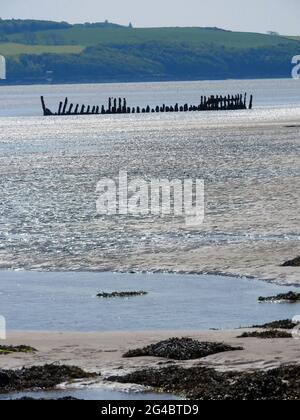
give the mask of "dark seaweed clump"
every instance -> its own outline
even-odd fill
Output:
[[[285,302],[289,302],[294,303],[300,301],[300,293],[296,293],[292,291],[289,292],[284,294],[278,294],[277,296],[265,297],[259,297],[259,301],[262,302],[281,302],[279,301]]]
[[[193,367],[187,369],[179,366],[172,366],[160,369],[146,369],[132,373],[123,377],[115,377],[109,378],[110,381],[143,385],[159,389],[164,392],[168,392],[183,396],[188,399],[197,400],[299,400],[300,396],[300,365],[289,365],[268,371],[258,371],[242,373],[240,372],[218,372],[212,369],[199,366]]]
[[[137,291],[139,292],[123,292],[101,293],[97,294],[97,297],[102,298],[128,298],[132,297],[143,296],[147,295],[147,292],[141,291]]]
[[[20,346],[2,346],[1,344],[0,349],[0,355],[6,355],[14,353],[33,353],[37,352],[37,350],[29,346],[22,345]]]
[[[126,358],[149,356],[154,357],[158,357],[176,360],[190,360],[207,357],[207,356],[219,353],[244,349],[240,347],[232,347],[223,343],[201,342],[188,338],[172,338],[146,347],[141,349],[131,350],[122,356]]]
[[[293,338],[292,334],[285,331],[282,331],[271,329],[272,330],[260,331],[246,332],[236,338],[253,338],[270,339],[289,338]]]
[[[283,264],[282,263],[282,267],[300,267],[300,256],[292,260],[288,261]]]
[[[281,320],[268,323],[261,325],[256,325],[251,328],[271,329],[282,329],[291,330],[296,327],[296,323],[291,320],[287,319],[288,320]]]
[[[0,393],[5,393],[39,388],[44,389],[50,389],[64,382],[68,382],[73,380],[93,377],[97,374],[88,373],[79,368],[74,366],[70,366],[51,364],[52,365],[36,366],[29,368],[24,368],[20,370],[0,370]]]

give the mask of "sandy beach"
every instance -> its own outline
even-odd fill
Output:
[[[10,332],[4,345],[19,345],[24,344],[32,346],[39,351],[35,354],[16,354],[0,356],[0,368],[13,369],[56,362],[69,365],[74,365],[89,371],[100,373],[105,377],[111,374],[121,374],[125,372],[142,368],[162,365],[169,362],[165,359],[146,357],[142,357],[131,359],[125,359],[121,356],[128,350],[146,346],[173,337],[190,337],[199,341],[224,342],[235,347],[243,347],[245,350],[222,353],[196,360],[176,363],[187,367],[197,364],[223,371],[265,370],[274,368],[284,364],[298,363],[300,356],[300,341],[293,339],[269,339],[265,340],[253,338],[238,338],[245,330],[230,331],[174,332],[142,332],[76,333],[20,332]]]

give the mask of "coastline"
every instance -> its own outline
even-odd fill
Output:
[[[285,364],[298,364],[300,355],[300,341],[292,338],[280,339],[236,338],[244,332],[251,331],[251,329],[241,329],[239,330],[209,331],[188,332],[184,331],[154,332],[97,332],[87,333],[65,332],[9,332],[5,344],[14,345],[27,344],[39,350],[34,354],[13,354],[0,357],[0,368],[11,369],[16,369],[51,363],[61,363],[69,365],[75,365],[85,370],[101,373],[104,378],[112,374],[116,375],[142,368],[160,366],[171,363],[168,359],[149,357],[142,357],[131,359],[121,358],[126,351],[139,347],[143,347],[173,337],[189,337],[200,341],[221,342],[234,346],[242,346],[244,350],[216,354],[202,359],[174,362],[180,366],[189,367],[195,365],[205,366],[221,371],[235,371],[266,370],[278,367]]]

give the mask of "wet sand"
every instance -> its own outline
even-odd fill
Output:
[[[236,330],[230,331],[174,332],[147,332],[73,333],[23,332],[10,332],[6,341],[0,343],[7,345],[17,345],[24,344],[32,346],[39,351],[35,354],[14,354],[0,357],[0,368],[9,369],[14,369],[57,362],[69,365],[75,365],[89,371],[100,372],[104,377],[113,374],[121,374],[135,369],[157,366],[162,366],[170,361],[163,359],[148,357],[143,357],[131,359],[125,359],[121,356],[128,350],[145,346],[172,337],[190,337],[202,341],[224,342],[233,346],[241,346],[245,350],[221,353],[198,360],[174,363],[188,367],[196,364],[214,368],[223,371],[244,371],[258,369],[264,370],[274,368],[283,364],[298,363],[300,356],[300,341],[293,339],[269,339],[265,340],[253,338],[237,338],[242,332],[250,330]]]

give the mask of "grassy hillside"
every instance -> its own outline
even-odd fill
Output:
[[[80,25],[76,25],[70,28],[55,30],[48,30],[31,33],[20,33],[9,35],[6,40],[13,42],[29,44],[50,45],[81,45],[90,46],[100,44],[104,45],[119,44],[137,44],[155,41],[153,42],[187,43],[191,45],[210,44],[234,48],[253,48],[275,46],[285,43],[292,43],[294,40],[283,38],[279,36],[273,36],[261,34],[236,32],[226,31],[215,28],[154,28],[100,27],[87,27]]]
[[[300,53],[300,42],[297,38],[280,36],[226,31],[216,28],[140,28],[124,27],[106,22],[102,23],[70,25],[66,23],[23,21],[0,21],[0,53],[8,58],[8,83],[42,83],[49,79],[49,70],[53,76],[53,82],[82,82],[184,80],[235,78],[291,77],[291,57]]]
[[[46,53],[63,54],[67,54],[72,53],[74,54],[82,52],[84,48],[83,46],[75,45],[30,45],[14,43],[0,43],[0,54],[6,57],[15,56],[19,56],[22,54],[42,54]]]

